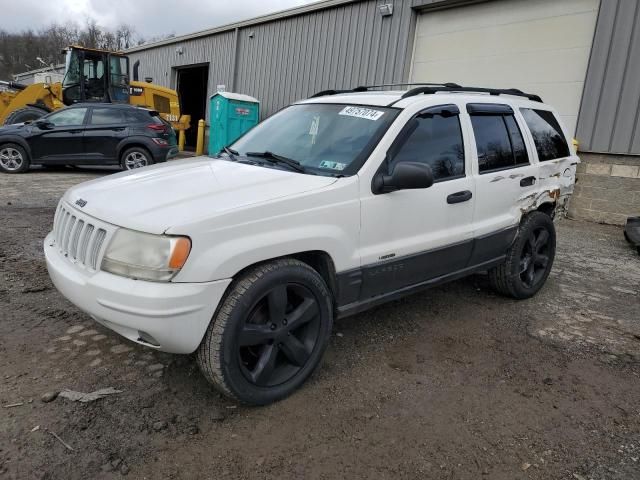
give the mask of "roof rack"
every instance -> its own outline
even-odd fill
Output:
[[[513,88],[509,89],[500,89],[473,87],[462,87],[458,85],[445,84],[441,86],[423,86],[412,89],[404,93],[401,98],[402,99],[422,94],[434,94],[438,92],[457,92],[482,93],[486,93],[497,96],[500,95],[508,95],[524,97],[530,100],[538,102],[543,102],[540,96],[523,92],[521,90]]]
[[[338,90],[334,89],[324,90],[316,93],[308,98],[314,98],[324,96],[346,93],[354,93],[371,91],[373,89],[402,86],[438,87],[455,88],[464,88],[459,85],[454,83],[446,83],[442,84],[438,83],[388,83],[390,84],[385,84],[361,86],[356,87],[352,89],[348,89]],[[418,89],[413,89],[412,91]]]

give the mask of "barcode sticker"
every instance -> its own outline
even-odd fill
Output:
[[[352,106],[348,106],[338,113],[342,115],[348,116],[376,121],[383,116],[385,112],[361,107]]]

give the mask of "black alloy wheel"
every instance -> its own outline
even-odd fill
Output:
[[[320,309],[317,301],[309,289],[301,285],[288,283],[276,286],[257,302],[251,311],[240,333],[238,343],[238,359],[243,373],[249,382],[262,387],[270,387],[282,384],[296,375],[307,363],[317,343],[320,330]]]
[[[549,241],[550,237],[549,233],[544,227],[540,227],[531,231],[522,251],[520,259],[520,279],[527,288],[534,288],[543,278],[550,260],[549,255]]]
[[[333,301],[329,288],[321,275],[309,265],[293,258],[284,258],[257,265],[239,275],[229,287],[212,320],[198,349],[197,360],[203,374],[217,389],[232,399],[251,405],[265,405],[286,397],[302,385],[318,366],[329,342],[333,321]]]
[[[534,296],[544,285],[551,271],[555,255],[556,243],[556,234],[552,218],[546,213],[539,211],[535,211],[524,217],[521,222],[514,240],[506,255],[504,262],[489,270],[489,280],[493,288],[502,294],[518,299],[525,299]]]

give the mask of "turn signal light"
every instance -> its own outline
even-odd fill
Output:
[[[169,268],[174,269],[178,269],[182,268],[188,257],[190,252],[191,247],[191,243],[189,239],[185,237],[181,237],[177,239],[172,251],[169,261]]]

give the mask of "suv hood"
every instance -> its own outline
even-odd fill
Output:
[[[326,187],[335,182],[337,178],[309,175],[206,157],[198,157],[190,160],[179,160],[128,172],[124,172],[83,183],[69,189],[65,195],[65,200],[76,208],[100,220],[119,226],[150,233],[160,234],[173,227],[194,222],[245,207]],[[78,206],[86,202],[83,207]]]
[[[24,129],[30,124],[26,123],[17,123],[15,124],[5,125],[0,127],[0,134],[9,133],[13,133]]]

